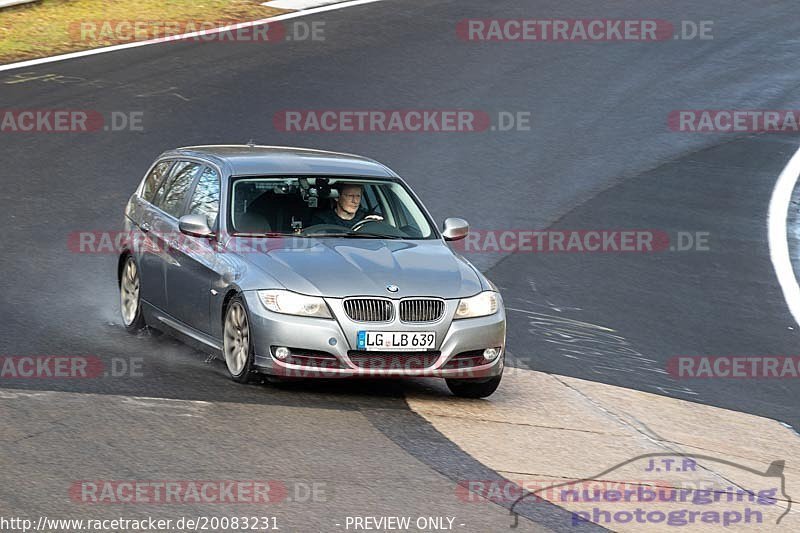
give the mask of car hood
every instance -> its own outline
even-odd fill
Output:
[[[444,298],[456,298],[474,295],[484,289],[481,277],[467,261],[453,252],[440,240],[419,241],[343,238],[322,238],[318,239],[271,239],[264,251],[247,254],[246,260],[272,277],[289,290],[305,294],[337,298],[360,295],[367,295],[399,298],[411,296],[432,296]],[[393,293],[387,290],[388,285],[396,285],[399,291]]]

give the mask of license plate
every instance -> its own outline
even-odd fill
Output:
[[[402,332],[368,331],[359,331],[357,339],[357,349],[368,351],[420,351],[431,350],[435,348],[435,332]]]

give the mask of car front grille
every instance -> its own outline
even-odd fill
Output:
[[[348,356],[355,366],[365,369],[378,370],[413,370],[429,368],[435,364],[439,358],[441,352],[435,351],[421,352],[386,353],[376,354],[375,352],[357,351],[348,351]]]
[[[390,300],[370,298],[353,298],[344,301],[344,309],[350,319],[357,322],[389,322],[393,319],[394,313],[394,306]]]
[[[444,301],[433,299],[408,299],[400,301],[400,320],[407,323],[422,322],[433,322],[439,320],[442,316],[444,312]]]
[[[394,305],[391,300],[375,298],[351,298],[344,301],[344,310],[350,319],[357,322],[391,322],[394,318]],[[400,321],[406,323],[416,323],[435,322],[442,318],[445,308],[444,300],[424,298],[410,298],[399,301],[399,311]]]

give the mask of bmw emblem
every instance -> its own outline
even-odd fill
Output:
[[[390,292],[395,293],[399,291],[399,287],[395,285],[387,285],[386,289]]]

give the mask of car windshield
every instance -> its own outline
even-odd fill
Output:
[[[276,236],[378,238],[423,239],[437,238],[422,210],[403,185],[392,181],[352,177],[304,177],[300,176],[282,177],[233,177],[230,195],[229,225],[233,234]]]

